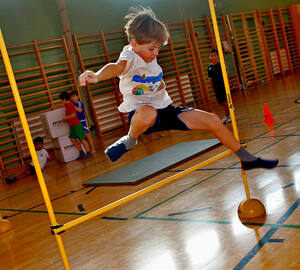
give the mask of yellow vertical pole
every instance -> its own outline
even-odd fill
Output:
[[[209,2],[210,11],[216,40],[219,57],[221,66],[224,83],[226,92],[227,100],[230,112],[230,113],[234,135],[239,142],[239,136],[234,112],[234,108],[232,102],[229,83],[227,75],[226,67],[223,53],[222,48],[220,36],[219,32],[213,0],[208,0]],[[245,192],[248,200],[250,197],[250,193],[247,179],[246,174],[244,170],[242,170],[242,176],[245,189]]]
[[[48,213],[50,220],[52,226],[56,226],[57,224],[53,209],[45,182],[39,163],[35,149],[32,138],[29,128],[22,103],[17,86],[14,75],[8,55],[1,29],[0,30],[0,47],[3,60],[7,73],[17,108],[22,125],[30,152],[36,172],[39,183],[45,203]],[[55,234],[60,253],[66,270],[70,270],[70,266],[67,257],[63,243],[60,235]]]

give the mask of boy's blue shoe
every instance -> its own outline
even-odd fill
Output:
[[[266,160],[259,158],[256,159],[252,161],[244,162],[246,161],[241,161],[242,167],[242,169],[247,170],[254,169],[258,168],[271,169],[277,166],[279,162],[279,160],[278,159],[272,160]]]
[[[85,153],[81,150],[77,159],[75,160],[82,160],[86,158],[86,157]]]
[[[10,184],[16,181],[16,176],[11,177],[13,178],[5,177],[4,176],[5,181],[9,184]]]
[[[108,147],[104,152],[109,158],[112,162],[114,162],[118,160],[124,153],[128,151],[128,149],[127,151],[125,145],[122,141],[122,138],[116,142]]]
[[[88,159],[93,157],[94,156],[90,153],[92,152],[87,152],[85,156],[85,159]]]

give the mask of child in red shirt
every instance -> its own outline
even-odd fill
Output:
[[[92,157],[88,143],[87,143],[83,127],[80,121],[77,116],[76,109],[74,105],[71,101],[70,95],[66,92],[62,92],[61,94],[60,92],[59,98],[61,101],[65,106],[66,112],[66,116],[62,120],[67,121],[70,128],[70,132],[69,137],[71,141],[79,151],[80,153],[78,159],[83,159]],[[83,145],[86,151],[86,154],[84,153],[80,144],[80,143]]]

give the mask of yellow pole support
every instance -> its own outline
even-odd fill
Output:
[[[209,2],[210,11],[214,30],[217,47],[218,52],[221,66],[224,83],[226,92],[228,105],[229,107],[232,124],[234,135],[239,142],[239,137],[234,110],[234,109],[231,96],[229,83],[227,75],[226,67],[222,48],[220,36],[219,32],[213,0],[208,0]],[[246,174],[244,170],[242,170],[242,175],[245,191],[248,200],[250,197],[250,193]]]
[[[8,231],[12,228],[11,222],[5,219],[4,220],[0,214],[0,234],[4,233]]]
[[[230,149],[220,154],[198,164],[191,167],[183,171],[154,184],[141,190],[127,196],[121,199],[103,207],[91,212],[84,216],[78,218],[65,224],[58,228],[53,229],[53,233],[58,233],[66,230],[101,214],[119,206],[134,199],[152,191],[162,186],[188,174],[213,162],[224,157],[228,155],[233,152]]]
[[[41,170],[35,149],[30,131],[25,114],[22,102],[19,93],[9,58],[3,37],[1,29],[0,30],[0,47],[3,60],[7,73],[17,108],[22,125],[30,152],[36,172],[39,183],[45,203],[52,226],[58,225],[57,224],[52,206],[43,175]],[[70,268],[69,264],[63,244],[62,240],[60,235],[56,235],[56,239],[65,268],[65,269],[69,270]]]

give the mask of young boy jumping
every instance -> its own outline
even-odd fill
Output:
[[[144,133],[149,134],[155,131],[168,130],[207,130],[213,132],[216,137],[227,147],[233,151],[240,159],[244,170],[256,168],[273,168],[277,166],[279,160],[265,160],[257,157],[251,154],[244,148],[240,144],[235,138],[233,134],[223,125],[218,116],[195,108],[187,108],[179,106],[174,106],[166,90],[166,86],[162,78],[163,72],[156,59],[161,45],[167,44],[169,34],[164,24],[158,20],[153,12],[150,8],[139,8],[124,18],[129,19],[125,27],[126,32],[130,44],[124,47],[116,63],[109,63],[96,72],[88,70],[83,73],[79,76],[79,85],[84,86],[88,83],[93,83],[119,76],[120,80],[119,88],[123,96],[123,103],[118,107],[119,111],[125,113],[129,112],[128,118],[130,125],[129,133],[107,148],[105,152],[111,161],[116,161],[126,152],[132,149],[137,143],[138,136]]]

